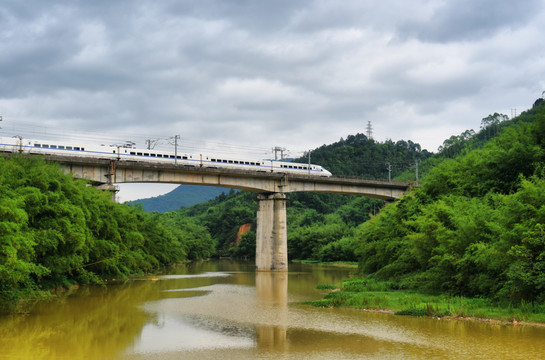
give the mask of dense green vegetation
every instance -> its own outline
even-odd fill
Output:
[[[138,208],[117,204],[110,200],[111,195],[97,190],[80,180],[75,182],[71,176],[62,174],[57,166],[44,163],[41,159],[18,156],[0,157],[0,304],[16,304],[19,299],[44,295],[43,290],[79,283],[101,283],[104,278],[120,277],[152,271],[163,265],[211,256],[215,251],[213,242],[206,230],[189,219],[175,219],[155,213],[150,215]]]
[[[420,145],[411,141],[400,140],[396,142],[389,140],[382,142],[378,142],[368,138],[364,134],[348,135],[346,138],[330,145],[324,145],[315,150],[311,151],[311,162],[322,165],[329,170],[335,175],[356,176],[360,176],[378,179],[389,179],[388,169],[391,169],[390,177],[392,178],[409,168],[413,168],[416,161],[422,161],[433,155],[426,150],[422,150]],[[293,160],[297,162],[305,162],[309,160],[305,157]]]
[[[541,303],[545,302],[545,105],[539,105],[521,115],[518,121],[502,129],[499,134],[480,149],[462,152],[457,158],[444,160],[429,172],[423,186],[401,200],[386,207],[375,217],[361,226],[355,235],[360,259],[360,272],[374,279],[394,281],[402,288],[455,295],[480,296],[498,300],[508,299],[515,302],[534,301]]]
[[[440,318],[447,317],[493,319],[510,322],[514,321],[535,322],[545,323],[545,304],[534,302],[524,302],[514,303],[506,299],[502,301],[483,297],[468,297],[445,294],[437,294],[420,292],[409,290],[400,290],[397,282],[391,281],[379,281],[369,277],[363,278],[353,278],[343,281],[338,287],[333,285],[319,285],[318,289],[330,291],[320,300],[305,302],[310,305],[320,307],[349,307],[369,310],[390,311],[397,315],[426,316]]]

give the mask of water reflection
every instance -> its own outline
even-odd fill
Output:
[[[58,301],[39,304],[31,315],[20,317],[0,317],[0,358],[15,359],[54,359],[59,358],[82,359],[211,359],[226,358],[249,359],[342,359],[365,358],[372,359],[395,358],[410,359],[431,358],[442,359],[503,358],[518,359],[539,358],[545,351],[545,328],[503,326],[473,322],[437,320],[360,312],[347,309],[320,309],[299,305],[300,301],[320,298],[322,294],[314,287],[318,284],[335,284],[348,275],[349,270],[313,265],[292,264],[289,273],[254,272],[254,264],[219,261],[194,264],[169,269],[164,274],[116,284],[107,288],[81,288],[75,296]]]
[[[259,306],[262,311],[269,311],[272,309],[276,314],[278,321],[278,325],[272,326],[273,325],[260,324],[256,326],[256,334],[258,350],[286,352],[287,348],[288,303],[288,273],[284,272],[280,273],[272,272],[256,272],[256,292]]]
[[[157,322],[157,316],[137,309],[143,299],[157,296],[156,292],[148,284],[132,282],[118,286],[121,291],[111,291],[101,288],[83,288],[76,296],[60,301],[38,304],[30,316],[14,316],[0,319],[0,345],[2,358],[45,359],[65,358],[76,359],[111,358],[117,354],[120,348],[131,345],[145,324]]]

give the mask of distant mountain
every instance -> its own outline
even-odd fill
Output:
[[[147,212],[157,211],[162,213],[177,210],[183,207],[187,207],[216,198],[219,195],[223,193],[229,193],[230,189],[220,187],[216,187],[193,185],[180,185],[180,186],[168,193],[160,196],[127,202],[130,204],[142,204],[144,210]]]

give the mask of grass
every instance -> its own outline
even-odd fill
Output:
[[[318,285],[317,284],[316,289],[323,290],[333,290],[337,289],[337,286],[333,285],[325,284],[323,285]]]
[[[356,268],[358,267],[358,262],[340,261],[328,262],[324,262],[317,260],[310,260],[308,259],[304,260],[292,259],[294,260],[289,260],[294,263],[309,264],[315,264],[333,266],[339,267]]]
[[[331,285],[320,285],[320,290],[332,290],[322,299],[305,303],[313,306],[324,307],[347,307],[372,310],[389,310],[398,315],[442,317],[468,317],[480,319],[493,319],[503,321],[510,321],[540,323],[545,323],[545,304],[540,304],[528,302],[515,303],[509,302],[499,302],[484,298],[468,298],[459,296],[437,295],[421,293],[410,290],[400,288],[399,284],[392,282],[384,282],[366,278],[352,278],[341,283],[339,287]]]

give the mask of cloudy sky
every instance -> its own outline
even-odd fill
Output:
[[[409,139],[434,152],[446,138],[472,128],[478,130],[482,118],[496,111],[510,116],[529,108],[545,89],[545,1],[541,0],[273,0],[158,0],[63,0],[2,0],[0,7],[0,98],[1,134],[32,129],[38,137],[69,132],[85,134],[98,141],[102,138],[136,141],[141,147],[145,138],[160,138],[164,146],[170,146],[165,139],[179,133],[187,151],[212,147],[264,154],[277,145],[287,148],[294,157],[309,149],[334,142],[350,134],[365,133],[368,120],[372,123],[374,138],[379,141]]]

